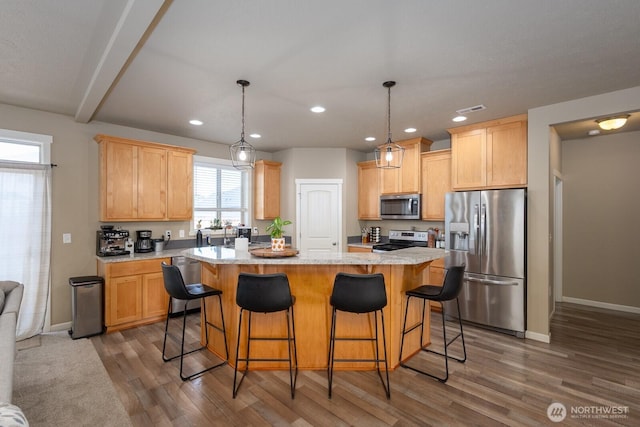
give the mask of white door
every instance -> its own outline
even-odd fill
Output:
[[[341,252],[342,244],[341,240],[342,226],[342,180],[310,180],[298,179],[296,183],[297,196],[296,211],[296,235],[298,239],[298,249],[302,252]]]

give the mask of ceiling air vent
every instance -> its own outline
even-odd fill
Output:
[[[460,115],[462,115],[470,113],[479,111],[487,109],[485,108],[487,107],[481,104],[475,106],[462,109],[455,111]]]

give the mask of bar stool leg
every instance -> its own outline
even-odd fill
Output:
[[[293,400],[295,397],[295,388],[297,380],[298,369],[297,358],[297,354],[295,338],[295,325],[294,321],[293,310],[291,306],[286,312],[287,322],[287,339],[289,362],[290,379],[291,391],[291,396]],[[292,364],[292,355],[294,360],[295,367]],[[293,326],[293,333],[291,333],[290,326]],[[291,345],[293,341],[293,356]],[[294,368],[296,373],[294,375]],[[291,323],[290,320],[290,316],[291,318]]]
[[[332,388],[332,381],[334,365],[335,341],[335,335],[336,313],[335,307],[332,311],[332,319],[330,333],[330,342],[328,358],[328,397],[331,398]]]
[[[387,399],[390,399],[390,386],[388,368],[388,364],[386,348],[386,344],[384,320],[384,315],[383,310],[380,310],[381,318],[383,345],[384,359],[386,378],[386,385],[381,374],[379,364],[379,351],[377,319],[377,312],[374,312],[374,316],[376,325],[375,329],[376,339],[376,363],[378,374],[382,383]]]

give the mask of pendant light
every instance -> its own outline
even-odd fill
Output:
[[[397,144],[393,143],[391,137],[391,88],[397,83],[393,81],[387,81],[383,83],[383,87],[387,88],[388,92],[388,104],[387,125],[388,131],[387,142],[377,147],[374,152],[376,161],[376,166],[379,168],[389,169],[400,168],[402,165],[405,149]]]
[[[230,151],[232,163],[235,168],[241,170],[254,168],[256,155],[256,150],[252,145],[245,141],[245,110],[244,106],[245,94],[245,87],[250,85],[250,82],[245,80],[238,80],[236,83],[242,87],[242,127],[240,140],[230,146]]]

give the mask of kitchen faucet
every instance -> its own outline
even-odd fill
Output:
[[[231,240],[228,236],[227,238],[227,231],[228,229],[233,230],[233,227],[228,225],[224,227],[224,231],[223,244],[225,247],[229,247],[231,242]]]

